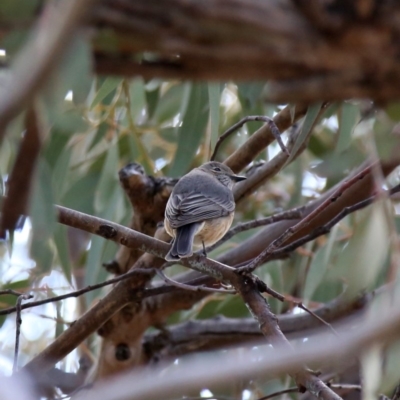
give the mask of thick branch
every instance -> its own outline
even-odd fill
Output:
[[[144,342],[145,351],[149,358],[156,357],[156,359],[175,357],[184,354],[199,351],[218,349],[236,345],[260,343],[262,334],[256,321],[250,318],[234,319],[218,316],[208,320],[188,321],[175,326],[169,327],[167,336],[164,332],[146,334]],[[337,321],[342,318],[359,314],[374,296],[364,295],[349,303],[340,297],[313,311],[320,317],[329,322]],[[279,327],[286,336],[303,335],[305,331],[320,327],[321,323],[312,316],[306,313],[299,314],[285,314],[277,316],[279,321]]]
[[[199,4],[177,0],[138,2],[127,0],[107,0],[93,12],[91,24],[114,29],[115,35],[121,39],[121,55],[109,52],[100,40],[96,41],[95,50],[97,71],[108,74],[139,75],[149,78],[154,76],[167,78],[224,80],[231,79],[261,79],[276,80],[279,85],[271,85],[268,95],[270,99],[301,101],[344,99],[351,97],[371,97],[377,99],[398,98],[400,91],[399,81],[400,69],[396,55],[399,51],[397,22],[400,12],[397,2],[374,2],[373,12],[365,14],[358,9],[356,3],[333,2],[335,6],[330,7],[319,1],[311,4],[321,4],[318,18],[313,18],[301,8],[297,8],[292,1],[282,1],[276,0],[265,2],[237,0],[222,3],[216,0],[207,0]],[[153,53],[151,58],[131,57],[147,51]],[[170,10],[166,16],[165,9]]]
[[[38,157],[41,144],[41,136],[39,124],[36,111],[32,105],[27,113],[25,120],[26,132],[22,140],[14,166],[7,183],[8,188],[7,195],[2,206],[0,226],[0,238],[5,236],[5,230],[15,230],[19,219],[27,212],[27,206],[35,170],[37,158]]]
[[[274,141],[274,136],[271,131],[269,124],[264,124],[261,128],[256,131],[244,144],[225,160],[224,163],[230,167],[235,172],[239,172],[254,160],[257,156],[261,152]],[[305,115],[308,107],[301,105],[294,106],[294,114],[292,106],[287,106],[276,115],[273,120],[280,132],[284,132],[298,120]]]
[[[66,355],[86,337],[130,301],[140,299],[140,292],[134,291],[132,294],[132,288],[141,287],[150,274],[143,274],[142,280],[138,277],[135,282],[128,280],[119,282],[103,300],[91,309],[60,336],[40,354],[23,368],[32,374],[43,374],[56,362]],[[272,344],[284,345],[288,346],[288,342],[280,330],[275,317],[270,313],[269,308],[264,298],[258,292],[257,280],[253,281],[251,277],[237,275],[234,269],[196,254],[184,261],[186,266],[219,279],[229,281],[241,295],[259,321],[263,333]],[[66,223],[70,225],[121,243],[127,246],[138,247],[145,251],[162,258],[165,256],[168,248],[167,244],[124,227],[93,217],[57,206],[60,223]],[[317,378],[313,376],[305,370],[301,369],[296,372],[298,384],[305,387],[318,397],[336,399],[334,393]],[[144,326],[149,326],[145,322]],[[315,388],[319,388],[316,393]]]
[[[312,232],[317,228],[326,224],[331,220],[345,208],[360,202],[370,197],[375,189],[373,175],[370,170],[361,180],[356,182],[339,198],[333,202],[320,213],[313,218],[308,225],[304,227],[289,239],[287,243],[289,243]],[[300,220],[289,220],[276,223],[267,227],[260,232],[233,249],[221,256],[218,260],[224,263],[228,263],[234,260],[235,264],[243,263],[256,257],[269,245],[278,237],[283,234],[286,230],[295,225]],[[360,171],[367,167],[370,163],[364,163],[347,178],[325,193],[315,200],[306,205],[303,211],[303,218],[305,218],[323,203],[348,179],[350,179]],[[381,162],[381,167],[384,177],[390,173],[399,165],[400,160],[396,154],[390,161]]]
[[[368,97],[378,100],[398,99],[400,92],[399,78],[400,70],[397,56],[399,52],[398,27],[400,8],[396,1],[373,2],[372,12],[359,11],[358,2],[312,2],[312,7],[296,7],[294,1],[271,0],[265,3],[254,0],[232,0],[225,2],[214,0],[204,0],[201,4],[179,0],[159,0],[143,1],[121,0],[103,0],[101,4],[92,8],[87,21],[93,36],[93,51],[97,73],[104,74],[182,79],[219,80],[276,80],[269,86],[268,99],[276,100],[303,102],[344,99],[352,97]],[[32,89],[43,80],[44,71],[49,69],[49,56],[61,50],[54,45],[60,41],[57,34],[46,39],[50,43],[36,54],[38,60],[44,60],[40,69],[35,64],[32,72],[16,76],[15,83],[22,77]],[[27,21],[1,21],[5,32],[25,26]],[[303,9],[314,11],[319,4],[318,18]],[[14,111],[17,98],[22,97],[13,94]],[[115,44],[110,51],[110,35]],[[56,33],[64,29],[62,23]],[[56,29],[58,22],[53,18]],[[53,56],[51,62],[59,57]]]
[[[186,361],[183,367],[177,367],[167,373],[158,375],[157,386],[154,385],[154,369],[153,374],[133,372],[127,376],[120,377],[113,382],[102,386],[89,394],[88,400],[93,400],[101,396],[104,400],[111,399],[116,400],[126,398],[129,393],[129,398],[142,400],[170,396],[181,396],[183,392],[199,388],[199,382],[206,382],[211,385],[223,382],[227,380],[263,378],[279,375],[288,371],[293,371],[305,364],[310,365],[317,365],[322,362],[334,365],[341,361],[358,356],[374,345],[387,345],[399,338],[400,324],[400,310],[394,305],[385,310],[385,314],[373,319],[365,319],[357,330],[352,329],[352,322],[343,325],[338,331],[340,338],[336,338],[333,344],[331,340],[331,333],[319,334],[297,348],[295,352],[288,351],[284,348],[269,349],[267,357],[261,357],[254,361],[254,351],[236,353],[237,351],[221,353],[218,358],[218,363],[211,363],[207,361],[195,359]],[[164,371],[166,367],[162,366],[160,371]],[[184,368],[184,375],[181,368]]]

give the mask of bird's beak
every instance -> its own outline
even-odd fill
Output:
[[[235,182],[239,182],[244,180],[247,179],[245,176],[234,175],[230,175],[231,179]]]

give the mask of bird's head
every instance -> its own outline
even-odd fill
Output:
[[[206,163],[199,167],[199,169],[211,175],[216,177],[222,184],[232,189],[235,183],[247,179],[243,176],[235,175],[229,167],[224,164],[215,161],[211,161]]]

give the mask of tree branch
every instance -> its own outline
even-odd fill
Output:
[[[143,344],[146,356],[150,359],[155,359],[163,361],[195,351],[204,351],[227,348],[238,345],[240,346],[261,344],[262,335],[257,322],[252,318],[228,318],[220,316],[210,319],[188,321],[168,328],[167,332],[149,333],[145,335]],[[337,298],[313,311],[318,317],[330,323],[335,322],[347,317],[352,317],[354,323],[354,317],[358,316],[374,298],[374,294],[365,294],[350,302],[341,297]],[[320,327],[320,322],[307,313],[295,314],[278,314],[279,327],[286,336],[297,337],[306,335],[309,331]]]
[[[82,341],[85,337],[96,329],[114,313],[120,309],[130,301],[139,297],[137,292],[132,293],[132,280],[125,280],[118,283],[110,293],[104,298],[102,303],[97,304],[63,333],[48,347],[26,365],[23,369],[34,375],[45,372],[58,360],[67,354]],[[195,254],[183,262],[184,265],[201,272],[206,273],[220,280],[226,280],[232,284],[236,290],[240,292],[243,298],[258,319],[263,333],[272,344],[289,346],[288,342],[280,330],[264,299],[260,295],[254,281],[250,277],[237,275],[234,269],[217,262]],[[164,257],[168,249],[167,244],[119,225],[112,223],[74,211],[68,210],[63,207],[57,206],[59,221],[118,242],[127,246],[137,247],[159,257]],[[316,377],[303,369],[296,372],[296,381],[315,395],[323,399],[340,399]],[[134,287],[143,284],[136,281]],[[148,280],[148,275],[144,278]]]
[[[28,111],[25,120],[26,133],[22,139],[20,147],[11,173],[7,182],[7,196],[2,204],[0,224],[0,238],[5,238],[7,229],[12,231],[17,228],[18,222],[27,211],[28,202],[35,170],[37,158],[41,147],[41,134],[36,111],[32,105]]]
[[[231,127],[225,132],[221,135],[219,137],[214,150],[210,158],[211,161],[215,160],[217,154],[220,146],[223,142],[228,137],[242,127],[246,122],[253,121],[260,121],[265,122],[265,125],[267,125],[275,139],[276,139],[282,151],[283,152],[290,156],[289,152],[283,143],[280,135],[281,135],[273,119],[265,116],[247,116],[235,124]]]
[[[268,124],[264,124],[261,128],[256,131],[246,142],[223,162],[230,167],[234,172],[238,173],[254,160],[263,150],[273,142],[274,137]],[[304,116],[307,110],[307,106],[299,105],[294,106],[287,106],[276,115],[273,120],[280,132],[284,132],[298,120]]]
[[[20,339],[20,328],[22,323],[21,312],[21,305],[23,300],[25,300],[29,299],[33,297],[32,295],[20,295],[17,300],[16,313],[16,330],[15,347],[14,354],[13,369],[13,373],[17,372],[18,364],[19,343]]]
[[[340,361],[358,357],[366,349],[376,344],[387,345],[398,339],[400,330],[400,311],[395,303],[374,319],[365,318],[356,330],[352,329],[353,321],[343,324],[338,330],[339,338],[335,338],[335,343],[331,343],[332,333],[321,333],[317,335],[310,335],[310,339],[307,343],[303,343],[293,351],[280,347],[268,350],[268,357],[255,357],[254,351],[242,352],[238,354],[236,350],[221,353],[218,358],[218,363],[211,363],[202,359],[187,360],[184,364],[165,372],[165,366],[161,365],[159,370],[152,369],[153,373],[143,372],[133,372],[125,376],[119,377],[109,383],[101,385],[88,394],[87,400],[94,400],[100,396],[105,400],[111,399],[116,400],[122,399],[129,395],[132,400],[138,399],[143,400],[168,396],[172,397],[181,395],[183,391],[199,389],[199,382],[205,382],[209,385],[217,384],[227,380],[264,378],[273,377],[289,371],[293,371],[305,364],[312,365],[329,362],[329,365],[337,365]],[[158,374],[157,387],[154,386],[154,375],[164,370],[164,374]],[[184,375],[181,368],[185,370]]]

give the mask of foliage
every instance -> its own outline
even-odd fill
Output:
[[[28,218],[22,229],[11,233],[0,244],[0,288],[32,292],[37,300],[104,281],[108,275],[102,264],[115,257],[117,245],[101,238],[78,233],[57,223],[52,204],[58,204],[128,226],[133,211],[118,181],[118,170],[131,161],[141,163],[148,175],[179,177],[209,158],[219,135],[247,115],[266,115],[272,117],[285,106],[264,103],[265,82],[197,82],[103,76],[92,76],[89,44],[80,36],[74,42],[61,64],[53,73],[39,99],[41,121],[45,135],[34,179]],[[400,106],[396,102],[381,109],[371,102],[350,100],[342,103],[332,103],[320,114],[321,104],[311,105],[302,123],[302,129],[292,155],[306,142],[307,148],[298,158],[290,159],[285,168],[237,206],[235,223],[256,219],[292,207],[306,204],[344,179],[352,169],[377,153],[382,160],[388,158],[394,145],[391,133],[399,119]],[[270,262],[257,270],[258,276],[276,291],[301,300],[311,308],[328,302],[343,294],[352,299],[364,291],[372,291],[397,277],[399,219],[396,212],[396,203],[382,199],[371,206],[346,217],[327,235],[312,241],[293,253],[288,259]],[[64,301],[61,305],[51,304],[23,311],[21,365],[28,361],[89,307],[103,296],[103,290],[86,293],[85,299]],[[206,319],[221,315],[233,318],[252,317],[243,302],[235,295],[213,295],[195,305],[191,310],[175,313],[167,320],[170,325],[193,319]],[[368,352],[362,361],[365,378],[378,373],[383,377],[371,390],[389,395],[398,381],[399,358],[392,355],[398,351],[398,343],[378,354]],[[7,194],[7,179],[13,167],[24,128],[22,114],[9,127],[0,149],[1,195]],[[222,162],[245,142],[262,124],[251,121],[225,141],[217,157]],[[14,314],[1,319],[3,373],[9,373],[13,352]],[[287,388],[290,382],[283,380],[258,381],[242,387],[253,396]],[[259,229],[241,233],[210,254],[213,258],[256,234]],[[280,149],[275,142],[257,156],[253,164],[269,161]],[[21,43],[6,36],[0,46],[11,59]],[[290,304],[271,299],[272,310],[279,314],[290,310]],[[73,372],[77,367],[77,354],[71,354],[62,367]],[[0,309],[15,304],[15,297],[3,294],[0,298]],[[392,187],[399,182],[398,171],[388,177],[386,185]],[[232,383],[221,395],[233,396],[237,388]],[[173,266],[171,274],[182,273],[183,267]],[[371,307],[371,316],[380,314],[381,308]],[[388,363],[380,363],[385,357]]]

